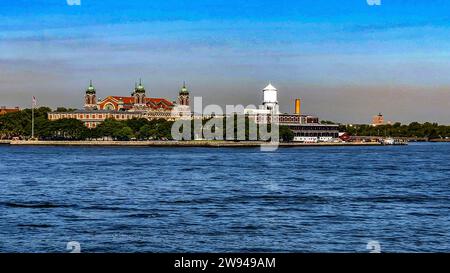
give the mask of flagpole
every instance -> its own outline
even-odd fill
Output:
[[[34,107],[35,101],[33,96],[32,107],[32,133],[31,140],[34,140]]]

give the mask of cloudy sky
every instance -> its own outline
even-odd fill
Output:
[[[0,7],[0,105],[27,107],[33,94],[37,97],[40,105],[82,107],[83,92],[91,78],[94,82],[100,98],[109,95],[129,95],[137,79],[142,78],[150,96],[175,99],[182,82],[186,81],[193,95],[203,97],[204,103],[227,104],[258,104],[261,99],[261,89],[270,81],[278,88],[281,111],[293,112],[293,100],[298,97],[303,100],[303,111],[334,121],[368,123],[373,115],[382,112],[388,120],[405,122],[416,121],[435,121],[450,125],[450,1],[438,0],[382,0],[382,6],[368,6],[365,0],[334,1],[330,0],[133,0],[81,0],[81,6],[67,6],[67,0],[2,0]]]

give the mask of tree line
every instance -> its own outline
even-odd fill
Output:
[[[340,131],[349,133],[350,135],[357,136],[398,137],[423,138],[433,139],[446,138],[450,138],[450,126],[442,125],[435,123],[426,122],[424,123],[413,122],[409,124],[404,124],[398,123],[374,126],[370,125],[340,125]]]
[[[84,126],[83,122],[75,119],[64,119],[52,121],[48,120],[48,113],[52,111],[50,108],[46,107],[35,108],[35,136],[44,140],[85,140],[107,138],[118,140],[129,140],[133,139],[142,140],[154,139],[155,140],[172,140],[171,131],[173,122],[162,119],[153,120],[141,119],[132,119],[124,121],[120,121],[112,119],[107,119],[95,128],[88,128]],[[396,123],[376,126],[368,125],[340,125],[339,130],[354,136],[397,137],[412,137],[433,139],[444,138],[450,138],[450,126],[427,122],[423,123],[413,122],[409,124]],[[8,113],[4,115],[0,116],[0,139],[10,139],[14,137],[18,137],[26,139],[31,137],[32,124],[32,113],[31,109],[25,109],[18,112]],[[280,126],[280,138],[284,141],[292,141],[294,136],[292,131],[287,126]],[[247,118],[245,120],[245,134],[247,140],[249,135],[249,128],[252,121]],[[232,116],[223,120],[224,140],[226,136],[225,131],[226,124]],[[70,112],[76,109],[57,108],[57,112]],[[236,134],[238,127],[237,120],[235,115],[234,128]],[[192,121],[192,139],[195,139],[194,132],[194,124]],[[322,123],[329,124],[335,124],[331,121],[322,121]],[[210,120],[203,120],[203,126]]]
[[[52,110],[47,107],[42,107],[34,109],[35,125],[35,137],[42,140],[83,140],[110,139],[123,141],[128,140],[172,140],[171,132],[173,121],[169,121],[164,119],[149,120],[144,118],[121,121],[113,119],[107,119],[101,123],[95,128],[87,128],[82,121],[75,119],[63,119],[50,121],[47,114]],[[21,111],[7,114],[0,116],[0,139],[11,139],[16,137],[27,139],[31,137],[32,117],[32,113],[31,109],[26,109]],[[287,126],[280,126],[280,137],[282,141],[292,141],[294,136],[293,132]],[[223,139],[225,139],[225,131],[226,123],[230,122],[230,118],[235,118],[234,127],[235,136],[238,129],[237,116],[223,119],[224,133]],[[249,140],[249,130],[251,122],[247,117],[245,120],[245,130],[246,140]],[[74,109],[58,108],[57,112],[67,112],[74,111]],[[191,139],[195,139],[194,132],[194,122],[192,121]],[[201,125],[205,125],[209,120],[204,119]]]
[[[146,139],[154,139],[161,140],[170,139],[172,122],[162,119],[155,120],[139,119],[133,119],[124,121],[120,121],[112,119],[107,119],[95,128],[87,128],[82,121],[75,119],[63,119],[50,121],[47,114],[52,110],[47,107],[42,107],[34,109],[35,127],[35,137],[44,140],[88,140],[104,138],[109,138],[117,140]],[[0,116],[0,139],[10,139],[14,137],[18,137],[24,139],[30,138],[32,133],[32,113],[31,109],[26,109],[21,111],[7,114]],[[58,108],[58,111],[73,111],[73,109]]]

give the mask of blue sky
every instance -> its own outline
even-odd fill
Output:
[[[304,102],[303,109],[324,118],[344,122],[369,122],[372,115],[383,112],[388,120],[407,122],[417,120],[450,123],[450,79],[447,75],[450,70],[450,1],[382,0],[382,6],[370,6],[363,0],[328,1],[324,0],[237,1],[199,0],[195,1],[155,0],[149,1],[81,0],[81,6],[68,6],[65,0],[4,0],[0,7],[0,105],[26,106],[31,95],[36,95],[41,103],[54,107],[60,105],[81,107],[83,91],[89,80],[93,79],[100,97],[108,95],[128,95],[137,79],[142,77],[151,96],[175,99],[178,90],[183,81],[187,81],[193,95],[203,96],[205,103],[228,104],[256,104],[260,102],[261,90],[270,80],[279,90],[281,109],[286,112],[293,111],[293,100],[299,96]]]

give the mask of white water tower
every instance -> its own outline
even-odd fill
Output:
[[[266,110],[270,110],[274,112],[273,113],[277,114],[279,113],[279,109],[277,97],[277,90],[272,84],[268,84],[263,90],[263,105]]]

